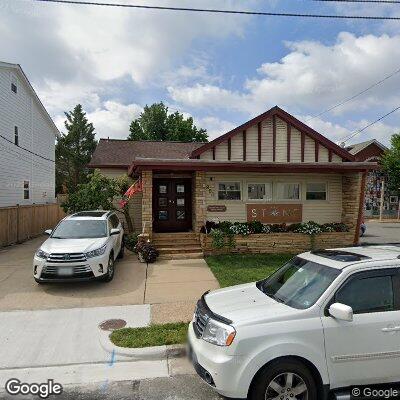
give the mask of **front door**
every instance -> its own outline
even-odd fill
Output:
[[[154,230],[157,232],[170,232],[189,231],[192,227],[191,198],[191,179],[155,179],[153,185],[153,206]]]

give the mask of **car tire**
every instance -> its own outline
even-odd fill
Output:
[[[124,256],[124,245],[122,241],[120,250],[118,254],[118,259],[122,259]]]
[[[110,255],[107,267],[107,271],[103,279],[105,283],[106,282],[111,282],[113,279],[115,270],[114,269],[114,263],[115,265],[113,254],[110,254]]]
[[[284,360],[271,363],[262,369],[257,375],[253,383],[250,395],[250,400],[264,400],[277,398],[285,400],[295,398],[299,400],[317,400],[317,386],[310,370],[303,364],[296,360]]]
[[[41,284],[45,283],[41,281],[36,278],[34,278],[34,279],[36,283],[41,285]]]

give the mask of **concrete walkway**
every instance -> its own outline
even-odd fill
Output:
[[[185,260],[162,260],[148,266],[147,279],[145,294],[145,303],[150,303],[152,306],[151,311],[153,323],[161,323],[183,321],[188,321],[192,318],[195,304],[205,291],[219,288],[218,282],[212,273],[204,259],[189,259]]]

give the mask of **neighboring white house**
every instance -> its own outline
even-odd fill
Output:
[[[5,63],[0,61],[0,207],[20,205],[51,203],[55,201],[55,139],[59,132],[53,121],[47,112],[30,83],[20,66],[16,64]]]

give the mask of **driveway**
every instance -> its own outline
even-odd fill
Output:
[[[90,282],[58,284],[38,284],[34,281],[32,273],[32,262],[33,254],[46,238],[43,236],[18,245],[0,249],[0,311],[17,310],[30,310],[83,307],[99,307],[121,305],[143,304],[144,300],[146,273],[146,265],[139,262],[134,254],[127,252],[123,260],[119,260],[116,264],[116,269],[113,281],[108,283],[100,282]]]
[[[367,223],[367,231],[365,235],[359,240],[363,244],[375,244],[396,243],[400,243],[400,223],[396,223],[372,221]]]

